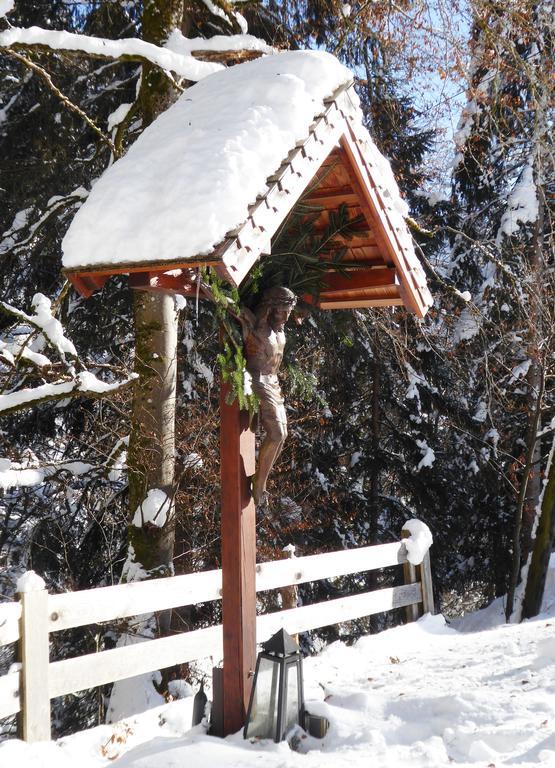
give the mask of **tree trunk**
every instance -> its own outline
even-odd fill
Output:
[[[531,363],[527,378],[528,388],[528,424],[525,461],[522,473],[513,532],[513,548],[512,565],[505,614],[508,622],[513,611],[521,564],[528,560],[532,544],[532,528],[540,501],[541,485],[540,475],[541,447],[538,435],[541,429],[547,359],[545,349],[541,353],[543,333],[543,287],[545,283],[546,269],[543,252],[545,233],[545,219],[544,174],[542,144],[547,133],[546,110],[542,97],[544,93],[539,89],[540,97],[535,105],[536,125],[534,141],[534,179],[538,201],[538,209],[529,256],[530,286],[528,293],[528,352]],[[521,587],[516,613],[520,614],[523,596]]]
[[[129,502],[131,521],[150,490],[159,488],[173,498],[175,439],[175,409],[177,362],[177,319],[173,295],[136,291],[134,295],[134,314],[136,351],[135,370],[138,376],[134,393],[129,458]],[[175,534],[174,517],[170,508],[164,525],[130,526],[130,546],[127,566],[140,563],[147,575],[167,575],[171,572]],[[143,40],[157,44],[163,44],[172,30],[180,27],[183,15],[183,0],[145,0],[142,21]],[[139,99],[145,128],[175,100],[178,94],[165,74],[149,64],[144,64]],[[127,567],[127,579],[138,569]]]
[[[174,297],[170,294],[136,291],[134,295],[135,355],[135,371],[138,377],[135,383],[128,462],[130,519],[128,556],[123,569],[122,580],[126,581],[171,575],[173,571],[173,555],[175,536],[175,521],[173,512],[175,443],[175,420],[177,361],[177,316]],[[148,708],[160,705],[164,700],[158,691],[160,680],[156,674],[147,674],[114,683],[107,715],[107,722],[114,722]],[[165,74],[148,64],[144,64],[138,99],[145,128],[177,98],[178,94]],[[162,45],[172,30],[180,27],[183,13],[183,0],[145,0],[142,21],[143,40]],[[119,636],[118,647],[169,632],[172,612],[166,611],[156,616],[148,615],[129,623],[127,632]],[[157,489],[168,495],[157,519],[140,513],[147,507],[141,506],[151,491]]]
[[[533,415],[536,409],[536,399],[540,399],[540,410],[543,387],[544,372],[547,361],[542,359],[541,348],[541,340],[543,336],[543,313],[542,291],[545,281],[545,268],[543,252],[545,232],[544,222],[545,209],[543,195],[542,153],[541,146],[537,149],[535,179],[537,184],[538,212],[535,224],[530,263],[531,275],[533,279],[532,289],[530,293],[530,315],[529,319],[530,331],[529,355],[532,361],[528,376],[530,422],[534,422]],[[535,433],[531,438],[535,441],[531,459],[532,466],[527,482],[523,513],[523,533],[522,537],[523,561],[527,560],[532,548],[532,532],[542,488],[541,477],[541,442]],[[541,429],[541,415],[537,426]],[[541,137],[537,142],[541,144]]]
[[[379,342],[377,331],[374,335],[372,373],[371,420],[371,439],[372,461],[370,483],[369,506],[369,519],[368,544],[378,544],[379,497],[380,489],[380,462],[378,458],[380,447],[380,422],[381,364],[379,356]],[[376,590],[378,586],[378,573],[375,569],[367,574],[367,586],[370,591]],[[371,616],[369,620],[369,629],[372,634],[380,630],[379,617]]]
[[[381,463],[378,459],[380,447],[380,423],[381,365],[379,355],[379,340],[376,332],[373,352],[372,375],[373,380],[372,389],[371,421],[372,429],[372,463],[370,487],[370,543],[377,543],[379,511],[380,476]]]
[[[509,621],[513,612],[521,565],[522,547],[522,534],[523,520],[529,480],[533,471],[538,471],[538,466],[534,464],[538,453],[538,433],[540,429],[542,412],[542,404],[545,384],[544,372],[541,368],[541,375],[538,384],[539,388],[535,393],[535,403],[534,410],[529,416],[529,423],[526,444],[526,451],[519,491],[513,529],[512,544],[513,548],[510,580],[505,611],[506,620]]]
[[[534,617],[540,612],[553,541],[553,528],[555,504],[555,437],[554,437],[550,454],[545,482],[539,507],[540,518],[533,542],[533,548],[527,576],[524,598],[521,619]]]
[[[133,418],[129,450],[129,503],[132,518],[151,489],[161,489],[171,500],[173,496],[175,442],[175,412],[177,365],[177,315],[173,296],[137,291],[134,296],[135,340],[136,345],[135,372],[138,376],[133,401]],[[133,562],[140,563],[147,575],[168,576],[172,571],[172,564],[175,529],[172,503],[170,509],[164,510],[166,521],[163,526],[148,524],[143,526],[131,525],[129,538]]]

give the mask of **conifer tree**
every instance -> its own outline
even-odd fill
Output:
[[[553,209],[547,190],[553,179],[553,144],[548,128],[553,102],[553,18],[551,2],[519,2],[508,8],[498,2],[473,2],[472,78],[468,101],[458,135],[460,150],[455,176],[455,215],[451,225],[453,253],[450,275],[457,285],[471,293],[473,299],[460,315],[453,331],[459,353],[468,359],[468,375],[472,385],[468,400],[469,415],[482,430],[486,460],[495,464],[493,504],[481,514],[498,519],[500,542],[512,552],[506,615],[511,616],[520,565],[529,552],[534,513],[539,500],[546,445],[539,436],[548,409],[554,407],[548,379],[552,373],[553,333]]]

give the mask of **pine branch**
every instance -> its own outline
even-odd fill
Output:
[[[350,220],[347,206],[343,204],[335,211],[330,211],[327,226],[322,234],[314,234],[314,226],[322,214],[323,208],[306,206],[300,210],[297,206],[287,219],[287,225],[274,240],[272,254],[265,258],[262,264],[261,288],[282,283],[298,294],[307,293],[317,296],[320,292],[325,274],[332,270],[344,272],[341,263],[347,249],[343,242],[338,243],[337,238],[350,239],[355,233],[362,216],[357,216]],[[327,261],[320,258],[331,253],[333,257]]]
[[[336,212],[330,212],[328,226],[320,244],[313,253],[315,254],[324,253],[332,249],[334,245],[335,238],[339,237],[343,237],[348,240],[354,236],[354,227],[363,220],[362,214],[351,220],[349,219],[347,206],[343,203]]]

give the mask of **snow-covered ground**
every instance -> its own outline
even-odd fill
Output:
[[[278,745],[268,741],[249,743],[239,733],[224,740],[207,736],[203,725],[191,729],[192,698],[177,701],[111,726],[101,726],[55,742],[27,745],[15,739],[0,745],[0,768],[98,768],[112,764],[120,768],[303,768],[374,768],[470,766],[477,768],[499,768],[503,766],[555,766],[555,563],[553,557],[541,616],[516,626],[503,624],[501,600],[448,626],[441,616],[427,616],[416,623],[366,637],[350,648],[339,642],[328,647],[319,656],[305,660],[305,684],[309,711],[327,716],[331,726],[323,742],[300,734],[297,752],[285,742]]]

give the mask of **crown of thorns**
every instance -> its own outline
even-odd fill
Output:
[[[277,286],[264,291],[260,304],[266,306],[278,306],[285,305],[293,307],[297,304],[297,298],[291,290],[285,287]]]

